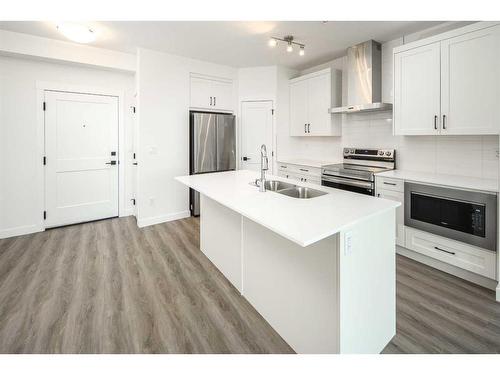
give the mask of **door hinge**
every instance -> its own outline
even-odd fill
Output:
[[[47,216],[47,212],[45,211],[43,211],[43,219],[46,220]]]
[[[43,156],[43,165],[46,165],[46,156]]]
[[[44,100],[43,105],[43,111],[46,111],[46,103]]]
[[[271,109],[271,112],[273,116],[274,114],[274,109]]]

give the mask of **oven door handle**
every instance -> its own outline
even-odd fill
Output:
[[[324,181],[336,183],[353,186],[358,187],[366,188],[369,189],[373,189],[373,187],[372,183],[368,182],[350,180],[328,176],[322,175],[322,180]]]

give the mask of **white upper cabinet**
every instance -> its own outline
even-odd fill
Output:
[[[232,91],[232,81],[228,80],[201,76],[192,74],[190,80],[190,107],[203,109],[216,110],[231,111],[233,108]]]
[[[341,119],[340,115],[331,115],[328,111],[330,107],[340,105],[341,99],[341,72],[337,70],[326,69],[290,80],[290,135],[295,136],[334,136],[341,135]]]
[[[498,108],[500,101],[500,26],[482,22],[395,48],[394,55],[394,133],[398,135],[469,135],[498,134],[500,125],[500,112]]]
[[[290,84],[290,134],[293,136],[307,135],[308,109],[308,80],[303,80]]]
[[[441,42],[441,100],[442,134],[497,134],[500,123],[500,27],[492,27],[446,40]]]
[[[394,104],[394,121],[396,125],[396,134],[414,135],[439,134],[440,104],[440,43],[431,44],[396,54],[394,62],[395,91]]]

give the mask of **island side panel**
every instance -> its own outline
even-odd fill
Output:
[[[395,210],[391,210],[365,220],[340,233],[340,249],[339,253],[340,261],[340,353],[380,353],[394,336],[396,332],[396,302],[395,225]],[[351,248],[346,242],[351,237]]]
[[[200,194],[201,203],[200,208],[200,249],[210,260],[241,293],[242,289],[241,259],[241,215],[205,196]]]
[[[307,247],[302,247],[250,220],[243,218],[242,232],[243,254],[243,295],[297,353],[338,353],[337,258],[338,235],[334,235]]]

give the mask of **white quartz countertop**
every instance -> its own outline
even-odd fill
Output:
[[[401,204],[398,202],[306,183],[297,184],[325,191],[329,194],[309,199],[299,199],[290,197],[274,192],[268,191],[263,193],[249,183],[260,177],[258,172],[246,170],[233,171],[176,177],[178,181],[190,187],[211,199],[235,211],[249,219],[304,247],[330,236],[361,221],[366,218],[394,209]],[[291,182],[283,178],[268,175],[266,178]]]
[[[498,180],[492,179],[487,179],[454,175],[443,174],[435,173],[417,172],[401,170],[393,170],[385,172],[379,173],[376,176],[399,179],[407,181],[425,183],[452,187],[457,188],[490,192],[499,192]]]
[[[292,159],[282,158],[284,159],[279,159],[278,163],[281,163],[299,165],[313,167],[320,168],[325,165],[336,164],[341,162],[332,160],[328,161],[322,160],[307,159],[297,158],[290,158]]]

